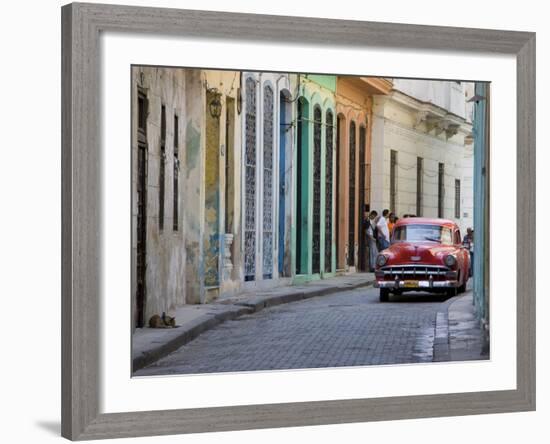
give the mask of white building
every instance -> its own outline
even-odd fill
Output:
[[[371,208],[381,212],[385,207],[400,217],[410,214],[427,217],[438,217],[455,220],[463,233],[468,226],[473,226],[473,181],[472,105],[468,100],[473,94],[473,84],[453,81],[434,81],[403,79],[393,79],[393,90],[388,96],[375,96],[372,132],[372,161]]]

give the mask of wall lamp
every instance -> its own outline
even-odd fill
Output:
[[[473,102],[478,103],[483,100],[486,100],[486,98],[482,96],[476,94],[467,101],[468,102]]]
[[[237,111],[240,116],[242,109],[242,95],[240,86],[237,90]]]
[[[210,102],[209,105],[209,109],[211,116],[215,118],[219,118],[221,116],[222,108],[222,104],[220,98],[222,94],[221,94],[217,88],[211,88],[207,90],[207,93],[211,94],[214,96]]]

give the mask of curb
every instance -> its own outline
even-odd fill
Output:
[[[175,330],[170,328],[171,337],[165,342],[141,353],[132,359],[132,372],[139,370],[166,356],[194,339],[204,332],[228,320],[233,320],[245,314],[251,314],[261,311],[266,308],[320,296],[328,295],[343,291],[347,291],[373,285],[374,280],[369,280],[360,283],[307,289],[274,295],[262,296],[256,296],[247,301],[238,302],[227,306],[226,310],[216,313],[206,314],[191,321],[186,325]]]
[[[175,351],[182,346],[194,339],[202,333],[228,320],[234,319],[244,314],[253,312],[248,307],[238,307],[230,306],[226,311],[214,314],[206,314],[191,321],[184,327],[179,327],[178,330],[171,330],[170,333],[177,332],[173,337],[166,342],[158,346],[142,352],[141,355],[134,357],[132,361],[132,371],[134,372],[149,365]]]
[[[433,350],[433,362],[443,362],[451,360],[450,349],[449,324],[449,309],[453,303],[464,297],[464,295],[456,295],[446,301],[441,310],[437,312],[435,330]]]

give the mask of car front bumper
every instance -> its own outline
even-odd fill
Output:
[[[427,289],[450,288],[455,288],[459,286],[459,282],[455,280],[422,280],[414,281],[394,280],[392,281],[386,280],[384,281],[375,281],[374,286],[376,288],[403,289],[401,290],[423,290]]]

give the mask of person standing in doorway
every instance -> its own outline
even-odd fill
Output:
[[[372,210],[369,215],[366,221],[366,230],[367,242],[369,250],[369,271],[374,272],[376,262],[376,258],[378,254],[377,240],[376,229],[376,225],[375,220],[378,215],[377,211]]]
[[[389,209],[384,209],[381,216],[376,224],[377,231],[378,237],[378,246],[379,252],[389,247],[390,235],[389,231],[387,218],[389,214]]]
[[[467,248],[469,252],[470,256],[470,268],[469,272],[471,277],[473,275],[473,271],[474,249],[474,232],[473,228],[468,227],[467,230],[466,234],[463,239],[463,246]]]

